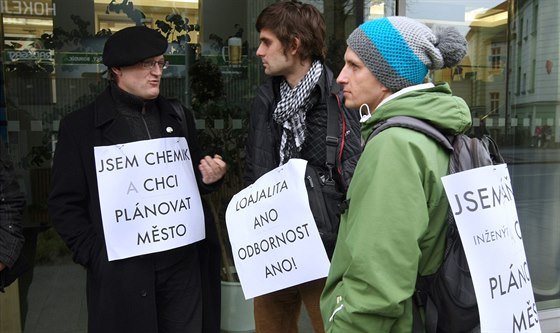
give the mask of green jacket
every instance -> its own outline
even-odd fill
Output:
[[[434,273],[442,262],[445,242],[446,220],[448,205],[441,179],[448,171],[449,155],[437,142],[417,131],[400,127],[392,127],[381,132],[366,144],[348,191],[349,207],[342,217],[336,246],[325,288],[321,298],[321,309],[326,331],[330,333],[381,332],[412,332],[412,298],[417,274],[425,275]],[[470,111],[463,99],[453,96],[448,84],[441,84],[431,88],[408,92],[382,104],[362,126],[362,139],[365,140],[378,122],[399,115],[413,116],[429,122],[446,133],[455,134],[465,132],[471,125]]]

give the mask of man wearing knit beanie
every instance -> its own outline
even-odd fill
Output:
[[[440,178],[448,173],[449,155],[439,143],[416,130],[400,127],[391,127],[381,132],[366,143],[349,188],[347,196],[349,207],[342,217],[337,242],[325,288],[321,297],[321,310],[327,332],[412,332],[412,301],[417,275],[430,275],[438,269],[442,262],[445,243],[448,204]],[[471,117],[468,105],[460,98],[453,95],[447,83],[435,84],[425,81],[429,70],[456,66],[467,52],[466,39],[454,28],[444,28],[433,31],[423,24],[405,17],[387,17],[366,22],[354,30],[347,39],[348,47],[345,54],[345,64],[336,81],[343,86],[346,107],[360,109],[362,127],[361,132],[364,143],[377,125],[395,116],[415,117],[431,124],[444,133],[455,134],[464,132],[471,126]]]

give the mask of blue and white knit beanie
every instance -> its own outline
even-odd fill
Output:
[[[422,23],[406,17],[395,16],[377,19],[363,23],[351,33],[347,40],[348,47],[352,49],[381,83],[386,87],[395,92],[406,87],[422,83],[429,69],[438,69],[455,66],[463,59],[467,51],[467,42],[457,29],[450,27],[438,29],[433,31]]]

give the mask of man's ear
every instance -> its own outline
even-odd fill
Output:
[[[301,42],[299,38],[298,37],[294,37],[291,42],[290,47],[289,53],[295,56],[298,51],[299,47],[301,44]]]
[[[392,91],[388,88],[385,86],[383,84],[381,90],[384,92],[392,94]]]

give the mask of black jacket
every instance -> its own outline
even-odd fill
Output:
[[[302,148],[300,158],[304,159],[314,166],[325,167],[326,157],[325,149],[326,145],[325,140],[327,129],[327,99],[339,99],[336,103],[340,106],[339,119],[339,145],[337,151],[337,174],[335,178],[341,189],[345,190],[348,186],[361,152],[359,115],[357,110],[350,110],[345,107],[340,87],[336,83],[332,71],[325,66],[317,85],[310,97],[313,102],[313,107],[306,113],[306,138]],[[279,166],[279,155],[282,126],[274,121],[272,116],[280,97],[280,89],[281,77],[272,77],[264,84],[259,87],[251,107],[249,126],[249,132],[246,147],[246,160],[245,179],[246,185],[250,185],[265,173]]]
[[[11,283],[17,276],[11,270],[14,266],[24,243],[24,238],[22,232],[22,217],[25,201],[23,194],[20,190],[13,171],[13,166],[4,145],[0,140],[0,262],[7,266],[4,270],[0,272],[0,291]]]

